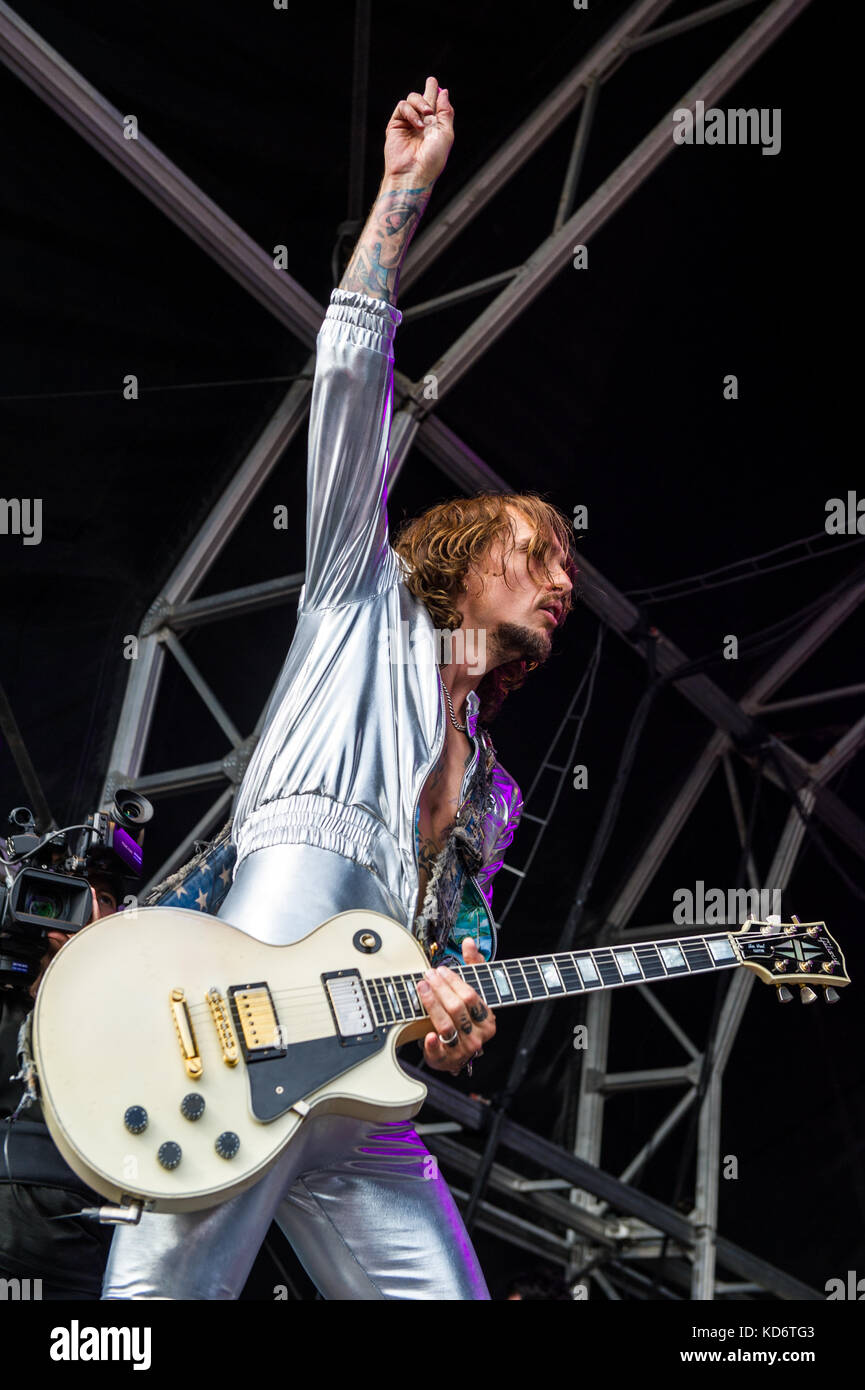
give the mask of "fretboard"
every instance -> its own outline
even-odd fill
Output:
[[[739,960],[728,933],[710,936],[700,936],[496,961],[475,965],[448,963],[449,967],[472,987],[494,1009],[536,1001],[543,1001],[640,983],[706,973],[739,965]],[[385,976],[365,981],[369,999],[378,1025],[421,1019],[427,1015],[415,986],[424,976],[419,973]]]

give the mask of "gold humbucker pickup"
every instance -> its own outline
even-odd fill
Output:
[[[170,991],[169,1001],[176,1032],[180,1044],[181,1052],[187,1074],[193,1080],[200,1079],[203,1069],[195,1034],[189,1014],[184,989],[177,987]]]
[[[221,993],[215,986],[207,992],[206,999],[217,1033],[224,1063],[230,1067],[236,1066],[239,1059],[239,1050],[235,1034],[233,1030],[226,1003]]]
[[[237,986],[230,986],[228,992],[232,1013],[240,1038],[246,1062],[285,1055],[285,1044],[270,990],[265,981]]]

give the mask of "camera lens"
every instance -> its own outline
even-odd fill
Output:
[[[33,915],[53,920],[62,917],[62,906],[59,898],[41,893],[34,893],[26,896],[24,910]]]

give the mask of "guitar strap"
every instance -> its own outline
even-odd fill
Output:
[[[231,840],[232,819],[228,820],[213,841],[196,842],[196,851],[192,858],[154,887],[143,901],[142,906],[167,906],[201,910],[215,916],[231,885],[233,868],[236,858],[236,850]]]
[[[459,914],[466,874],[474,876],[483,865],[485,819],[489,809],[496,757],[492,742],[486,730],[478,730],[479,754],[466,797],[459,809],[447,840],[434,864],[433,870],[428,880],[422,909],[415,919],[414,934],[432,961],[443,956],[450,936]]]

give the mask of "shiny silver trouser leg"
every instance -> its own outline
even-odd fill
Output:
[[[240,1293],[272,1220],[277,1221],[319,1291],[328,1299],[487,1300],[486,1285],[461,1217],[437,1167],[409,1122],[379,1123],[338,1116],[309,1116],[277,1163],[253,1188],[209,1211],[173,1215],[144,1213],[138,1226],[116,1230],[105,1276],[104,1299],[235,1299]],[[361,866],[315,846],[279,846],[254,852],[241,865],[219,915],[260,940],[287,945],[347,906],[375,909],[398,919],[399,913],[379,881]]]

